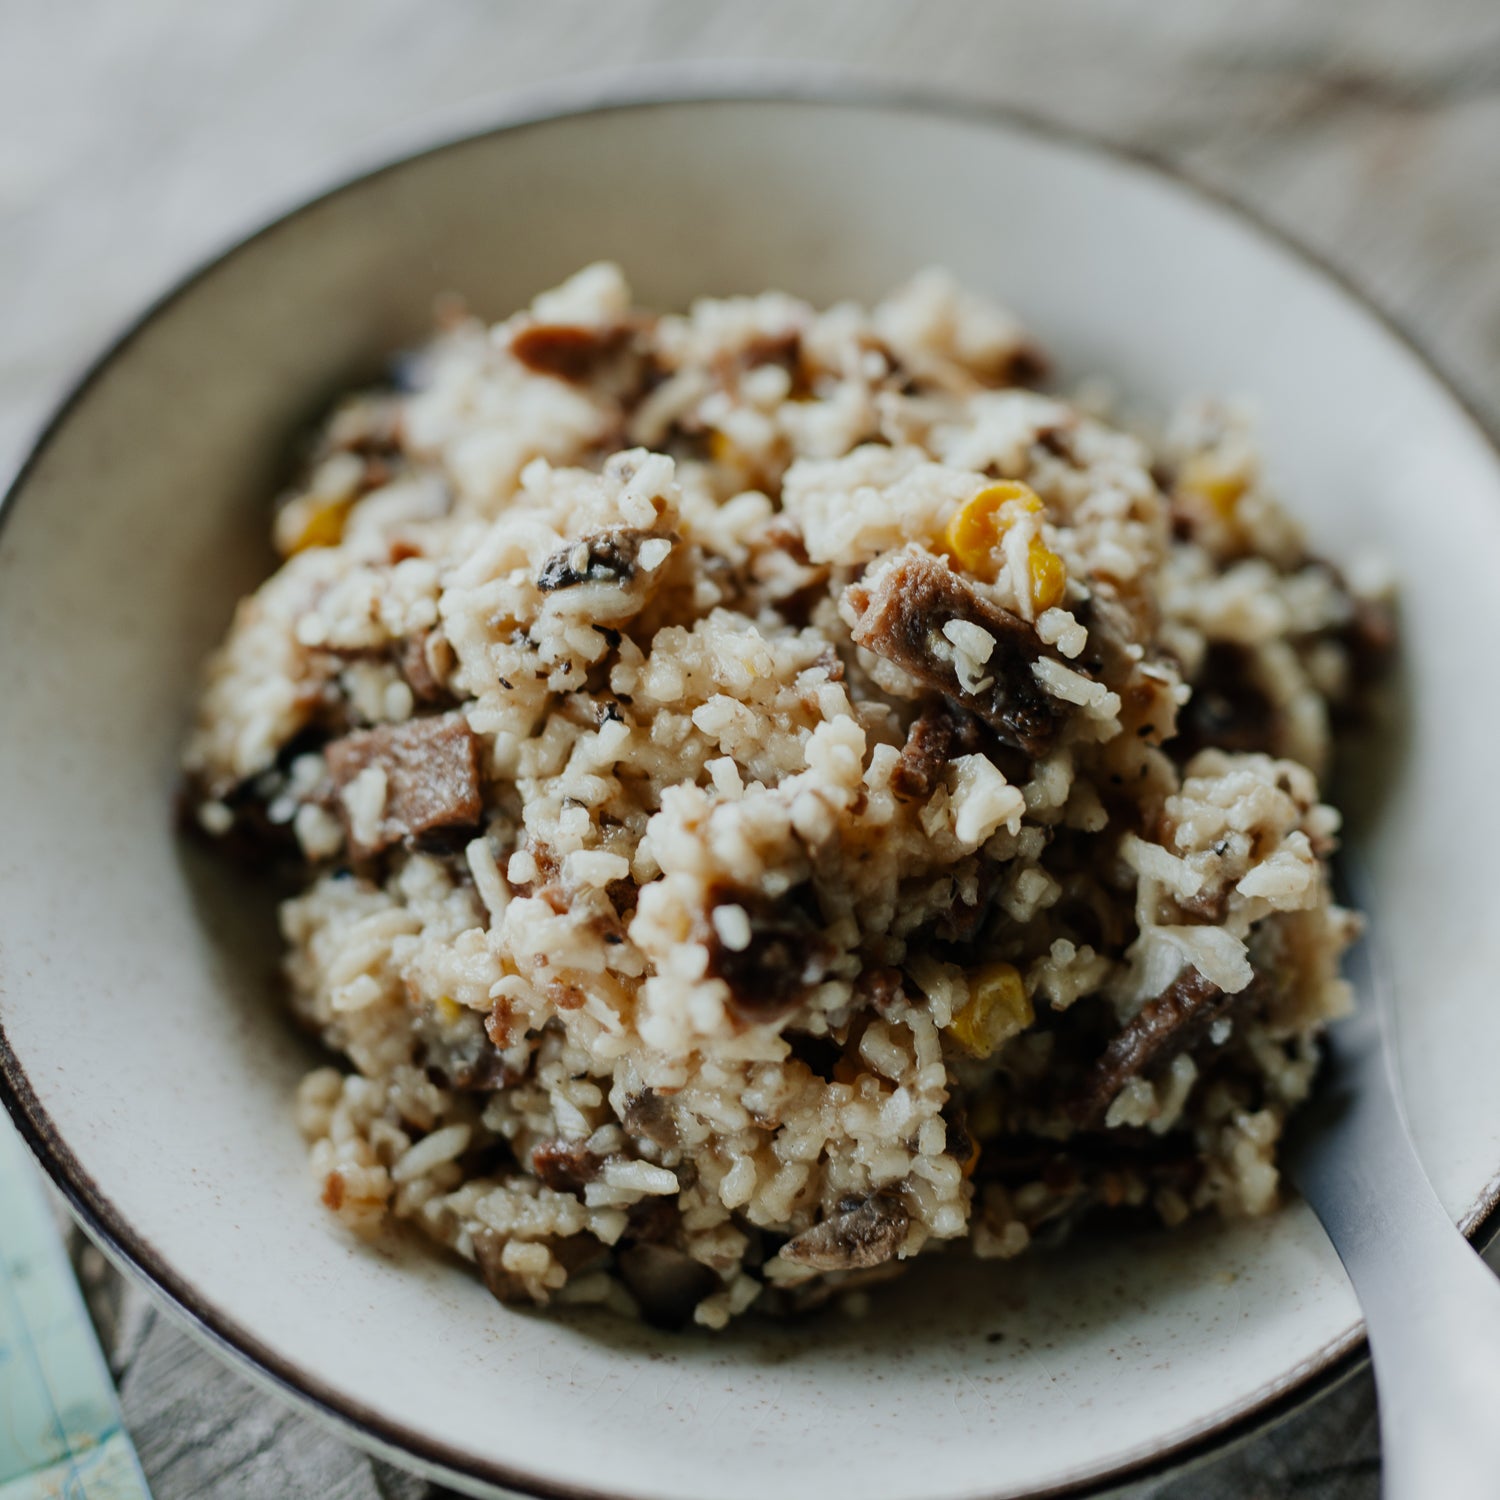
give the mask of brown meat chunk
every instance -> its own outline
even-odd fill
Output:
[[[377,767],[386,775],[385,803],[373,838],[368,843],[357,839],[342,797],[339,801],[351,852],[356,859],[367,859],[403,840],[417,846],[430,845],[476,827],[482,814],[478,740],[462,715],[452,714],[359,731],[326,746],[325,756],[335,787],[342,793],[366,768]]]
[[[511,347],[515,357],[532,371],[575,383],[587,382],[604,363],[619,351],[630,335],[630,329],[623,325],[601,327],[554,324],[533,324],[519,330],[513,337]]]
[[[1161,994],[1150,1000],[1119,1032],[1088,1071],[1069,1109],[1080,1126],[1098,1124],[1117,1095],[1131,1079],[1159,1067],[1192,1045],[1233,1000],[1197,970],[1189,966]]]
[[[788,1242],[780,1251],[782,1258],[820,1272],[853,1270],[878,1265],[894,1258],[905,1241],[910,1220],[909,1213],[898,1198],[880,1192],[845,1211],[817,1223]]]
[[[979,595],[973,587],[942,560],[919,551],[902,555],[879,573],[873,587],[852,584],[847,595],[859,615],[852,632],[855,643],[895,663],[944,696],[981,717],[1002,740],[1035,757],[1050,749],[1068,714],[1068,706],[1049,696],[1036,680],[1031,668],[1041,654],[1040,642],[1029,624]],[[984,628],[997,642],[983,672],[994,680],[978,694],[964,691],[951,660],[952,647],[942,633],[945,625],[956,618]]]
[[[542,1141],[533,1148],[531,1158],[532,1172],[545,1186],[559,1192],[581,1194],[586,1184],[597,1177],[603,1162],[589,1150],[583,1142],[567,1141],[559,1138]]]
[[[418,702],[428,704],[453,701],[442,679],[454,660],[452,647],[445,638],[429,630],[421,630],[401,641],[396,649],[396,662],[398,669]],[[444,665],[440,667],[441,675],[434,668],[434,660]]]
[[[731,1006],[741,1019],[753,1023],[774,1020],[796,1008],[810,987],[822,981],[835,954],[819,924],[817,903],[809,887],[801,885],[776,900],[751,892],[728,888],[717,893],[712,905],[739,905],[749,918],[750,940],[744,949],[729,948],[709,921],[706,942],[709,954],[708,973],[729,985]]]
[[[1248,656],[1243,648],[1233,643],[1217,642],[1210,644],[1192,689],[1192,696],[1178,718],[1178,737],[1171,743],[1171,751],[1185,761],[1207,746],[1229,751],[1274,753],[1280,729],[1280,715],[1250,676]]]
[[[970,715],[942,698],[925,708],[911,726],[891,780],[892,791],[903,800],[926,801],[941,781],[949,762],[956,757],[976,752],[981,748],[981,735],[977,721]]]

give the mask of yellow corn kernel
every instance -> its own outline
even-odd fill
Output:
[[[1067,577],[1066,568],[1061,558],[1047,547],[1039,538],[1033,538],[1028,549],[1028,568],[1030,589],[1035,611],[1040,613],[1059,604],[1065,592]]]
[[[435,1009],[439,1017],[445,1022],[451,1024],[459,1019],[462,1009],[458,1003],[449,996],[443,995],[438,997],[435,1003]]]
[[[275,528],[277,546],[284,556],[289,556],[314,547],[333,547],[341,541],[347,517],[353,503],[353,495],[333,497],[311,493],[291,502],[278,515]]]
[[[1032,1023],[1034,1011],[1019,972],[1009,963],[997,962],[982,966],[968,975],[970,994],[968,1001],[956,1014],[947,1029],[948,1034],[971,1056],[981,1059],[990,1056],[1006,1041]]]
[[[1002,481],[983,489],[962,505],[949,522],[944,537],[946,549],[962,567],[971,572],[993,576],[996,550],[1005,532],[1020,513],[1042,511],[1042,501],[1028,485],[1015,481]]]
[[[1188,459],[1181,471],[1178,483],[1182,490],[1205,501],[1225,521],[1233,519],[1237,505],[1249,486],[1249,474],[1244,466],[1227,462],[1215,452],[1201,452]]]

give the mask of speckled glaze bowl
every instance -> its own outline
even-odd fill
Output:
[[[0,538],[0,1067],[6,1106],[94,1236],[225,1352],[370,1444],[472,1491],[693,1500],[1011,1497],[1073,1493],[1186,1460],[1328,1386],[1360,1358],[1359,1312],[1330,1248],[1300,1204],[1267,1221],[1087,1242],[1007,1266],[941,1258],[876,1296],[871,1316],[671,1337],[596,1316],[535,1314],[497,1305],[467,1271],[424,1250],[360,1248],[317,1205],[287,1106],[306,1054],[274,997],[277,944],[268,908],[173,837],[174,761],[200,662],[240,594],[265,572],[265,509],[294,430],[339,388],[424,331],[434,294],[454,288],[497,316],[594,257],[618,258],[647,303],[678,305],[697,293],[782,287],[819,300],[871,296],[933,260],[1016,308],[1072,374],[1102,370],[1147,404],[1205,391],[1256,395],[1273,478],[1334,556],[1372,544],[1397,562],[1404,592],[1410,728],[1364,831],[1399,1001],[1403,1075],[1417,1143],[1453,1217],[1477,1230],[1495,1202],[1500,1153],[1499,924],[1484,919],[1492,851],[1499,846],[1493,642],[1500,637],[1500,460],[1473,420],[1418,355],[1332,277],[1240,214],[1137,161],[1007,115],[859,94],[624,101],[515,121],[354,180],[254,236],[177,288],[105,355],[59,412],[6,501]]]

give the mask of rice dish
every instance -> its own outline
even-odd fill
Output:
[[[814,308],[782,293],[699,301],[681,315],[638,310],[618,267],[595,264],[493,328],[454,308],[388,386],[350,396],[330,416],[271,526],[283,564],[239,609],[210,666],[183,765],[193,826],[288,887],[280,914],[292,1012],[338,1059],[306,1077],[295,1104],[322,1200],[349,1229],[368,1236],[403,1220],[471,1263],[503,1301],[602,1303],[669,1327],[855,1299],[922,1253],[1042,1254],[1082,1220],[1264,1214],[1277,1203],[1277,1137],[1315,1075],[1318,1031],[1350,1005],[1338,963],[1357,920],[1331,900],[1327,866],[1340,818],[1320,797],[1337,729],[1357,711],[1392,641],[1386,605],[1314,554],[1263,484],[1246,424],[1229,408],[1197,402],[1151,436],[1041,389],[1045,359],[1013,317],[930,270],[873,307]]]

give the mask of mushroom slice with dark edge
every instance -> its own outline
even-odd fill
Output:
[[[943,560],[914,549],[899,555],[862,582],[851,585],[844,596],[856,614],[851,636],[859,645],[897,664],[924,684],[982,718],[1002,740],[1033,756],[1047,753],[1071,711],[1044,690],[1031,669],[1043,653],[1035,632],[1025,621],[983,597]],[[996,643],[984,667],[986,684],[973,693],[961,684],[944,627],[956,619],[983,628]]]
[[[712,1270],[676,1247],[653,1243],[635,1243],[617,1252],[617,1264],[621,1278],[639,1305],[643,1318],[654,1326],[670,1330],[680,1329],[690,1322],[697,1304],[718,1289],[720,1281]]]
[[[1112,1102],[1131,1079],[1166,1063],[1192,1045],[1229,1006],[1234,998],[1205,978],[1197,969],[1188,967],[1160,994],[1149,1000],[1112,1040],[1086,1074],[1069,1107],[1069,1113],[1080,1126],[1092,1126],[1101,1122]]]
[[[543,592],[553,592],[586,583],[607,583],[627,585],[635,578],[640,545],[652,534],[635,528],[619,528],[589,535],[568,543],[546,559],[537,577],[537,587]]]
[[[460,713],[361,730],[326,746],[325,756],[333,784],[342,795],[366,769],[377,768],[384,776],[383,804],[371,823],[352,817],[345,798],[339,797],[351,854],[357,859],[369,859],[400,841],[419,846],[443,841],[477,826],[482,813],[478,739]]]
[[[843,1271],[872,1267],[893,1259],[905,1241],[910,1221],[909,1212],[894,1195],[879,1192],[843,1212],[823,1220],[786,1243],[779,1252],[783,1259],[817,1272]]]

